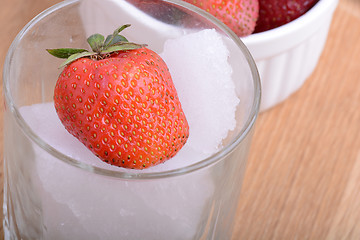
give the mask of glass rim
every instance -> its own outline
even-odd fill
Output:
[[[3,71],[3,85],[5,100],[9,106],[9,110],[15,118],[17,123],[25,134],[28,137],[41,148],[53,156],[65,163],[73,166],[96,174],[123,179],[152,179],[163,178],[187,174],[204,168],[219,161],[234,150],[247,136],[254,125],[259,112],[261,97],[261,87],[259,74],[254,60],[246,46],[237,35],[224,24],[216,18],[207,12],[193,5],[183,1],[177,0],[161,0],[164,2],[170,3],[184,8],[193,12],[208,20],[224,32],[240,49],[244,56],[250,68],[254,87],[254,91],[250,113],[239,133],[235,136],[232,141],[225,146],[219,151],[209,157],[205,158],[198,162],[187,166],[165,171],[151,172],[141,172],[141,170],[134,172],[126,172],[107,169],[87,164],[67,156],[48,144],[35,133],[28,125],[21,115],[11,96],[9,88],[9,73],[12,57],[17,46],[26,32],[30,28],[42,19],[58,9],[82,1],[80,0],[65,0],[46,9],[40,13],[27,23],[17,35],[11,45],[6,56]]]

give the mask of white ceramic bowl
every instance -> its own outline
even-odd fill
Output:
[[[338,0],[320,0],[317,4],[301,17],[289,23],[274,29],[244,37],[242,40],[248,48],[256,62],[260,75],[262,86],[262,94],[261,111],[268,109],[283,101],[302,86],[307,78],[311,75],[317,64],[324,47],[334,11],[338,3]]]

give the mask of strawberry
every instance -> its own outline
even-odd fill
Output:
[[[302,15],[315,5],[319,0],[259,0],[259,15],[254,32],[261,32],[275,28],[283,25],[294,20]]]
[[[173,157],[183,146],[186,142],[189,134],[189,127],[167,66],[158,54],[143,45],[132,43],[119,33],[130,25],[123,25],[105,39],[101,34],[94,34],[87,39],[93,51],[88,51],[84,49],[71,49],[67,48],[46,50],[53,55],[62,58],[69,58],[63,64],[64,68],[57,81],[54,92],[54,103],[57,114],[67,131],[77,138],[99,158],[108,163],[119,167],[141,169],[156,165]]]
[[[217,18],[225,24],[237,35],[241,37],[249,35],[254,31],[256,22],[258,17],[259,7],[258,0],[184,0],[208,12]]]

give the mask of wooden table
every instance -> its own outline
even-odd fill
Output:
[[[360,41],[360,0],[341,0],[335,13],[328,40],[318,66],[302,88],[281,104],[263,113],[259,116],[235,222],[234,239],[360,239]],[[60,0],[1,0],[0,17],[0,65],[3,66],[6,51],[17,33],[33,16]],[[0,128],[2,134],[2,120],[3,104],[0,104],[1,116]],[[1,180],[3,175],[1,162]],[[1,150],[0,162],[3,158]],[[1,240],[3,231],[1,227]]]

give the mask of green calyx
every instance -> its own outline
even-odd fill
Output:
[[[92,50],[93,51],[89,51],[85,49],[64,48],[54,49],[46,49],[52,55],[59,58],[64,58],[67,60],[62,63],[60,67],[62,67],[80,58],[86,57],[96,59],[104,59],[110,54],[114,52],[121,51],[132,50],[140,48],[147,46],[146,44],[139,44],[133,43],[128,41],[124,36],[120,35],[120,32],[124,30],[125,28],[130,27],[129,23],[118,28],[111,34],[106,37],[100,34],[95,34],[90,36],[87,40]]]

